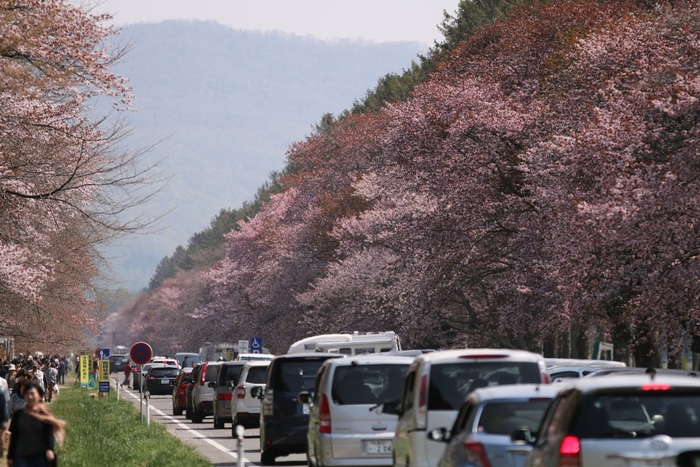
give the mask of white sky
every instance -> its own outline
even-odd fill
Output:
[[[275,30],[301,35],[310,35],[323,39],[346,38],[366,39],[378,42],[395,41],[416,41],[431,45],[442,37],[436,26],[443,21],[443,11],[454,13],[460,0],[198,0],[101,0],[96,11],[114,14],[114,22],[119,25],[137,22],[157,22],[169,19],[184,19],[215,20],[223,24],[239,29],[270,31]]]

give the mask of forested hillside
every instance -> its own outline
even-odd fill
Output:
[[[697,329],[700,173],[697,160],[700,149],[700,6],[695,2],[580,1],[533,2],[515,7],[503,20],[477,28],[455,18],[443,47],[436,45],[427,79],[418,79],[405,100],[323,121],[317,133],[290,147],[286,172],[277,180],[281,189],[254,216],[226,235],[224,257],[212,267],[177,273],[119,315],[132,326],[122,335],[125,340],[145,339],[164,349],[193,348],[204,340],[233,340],[261,335],[276,353],[301,336],[322,332],[394,329],[409,346],[489,345],[541,350],[562,356],[582,356],[590,339],[607,338],[635,356],[638,364],[648,364],[663,346],[677,357]],[[450,34],[465,26],[461,43]]]
[[[126,25],[113,40],[123,45],[131,45],[129,53],[113,66],[114,72],[128,78],[133,90],[136,112],[116,115],[127,119],[133,131],[122,143],[131,148],[153,147],[147,157],[152,161],[162,160],[163,176],[172,178],[166,189],[141,209],[149,217],[168,214],[151,234],[129,238],[128,247],[110,250],[106,256],[113,257],[114,273],[121,286],[137,291],[147,285],[157,264],[163,257],[172,255],[178,244],[184,244],[193,233],[202,229],[222,210],[238,209],[246,200],[251,201],[257,190],[268,178],[270,172],[284,170],[286,148],[312,131],[312,126],[325,112],[340,113],[387,71],[407,67],[425,45],[414,43],[372,43],[344,40],[329,42],[286,34],[239,31],[213,22],[193,21],[167,21],[163,23]]]

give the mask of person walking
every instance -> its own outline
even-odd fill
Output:
[[[25,407],[21,410],[16,412],[12,418],[10,425],[11,434],[7,457],[7,467],[49,467],[56,464],[55,443],[62,445],[65,434],[65,422],[54,417],[48,410],[42,402],[44,394],[42,389],[38,382],[31,382],[24,390]]]
[[[130,387],[130,380],[132,372],[132,368],[131,363],[132,362],[128,361],[127,362],[124,369],[124,380],[121,384],[122,388],[125,384],[128,387]]]
[[[47,402],[51,402],[55,391],[55,386],[58,380],[58,372],[56,368],[56,364],[52,361],[45,373],[46,383],[46,398]]]

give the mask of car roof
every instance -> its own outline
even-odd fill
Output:
[[[365,366],[366,365],[391,364],[403,364],[410,365],[415,359],[414,357],[404,356],[399,356],[379,354],[368,354],[370,355],[365,355],[350,357],[344,359],[332,360],[328,365],[342,366],[351,365]]]
[[[438,351],[424,354],[416,358],[416,361],[424,361],[430,363],[439,363],[445,361],[458,361],[465,360],[488,361],[502,361],[506,359],[511,359],[515,361],[530,361],[535,362],[544,360],[542,356],[538,354],[522,350],[500,349],[482,348],[484,349],[470,349],[448,350]]]
[[[271,360],[259,360],[257,361],[242,361],[242,363],[244,363],[246,367],[263,366],[268,366],[271,364]]]
[[[519,384],[517,385],[503,385],[480,388],[475,390],[469,395],[469,399],[474,399],[480,402],[491,400],[508,400],[529,399],[541,397],[544,398],[554,398],[564,387],[560,385],[540,384]]]
[[[592,374],[585,376],[588,377],[596,377],[620,375],[627,375],[625,376],[646,374],[648,370],[647,368],[637,367],[624,367],[619,368],[606,368],[600,369]],[[658,377],[662,375],[666,376],[679,376],[683,377],[688,376],[692,371],[675,369],[665,369],[654,369]]]
[[[273,361],[292,359],[321,358],[342,358],[347,356],[343,354],[334,354],[322,352],[307,352],[305,353],[298,353],[279,355],[274,357]]]
[[[549,373],[560,371],[577,371],[582,370],[597,371],[605,369],[612,369],[614,372],[618,368],[621,370],[630,369],[625,367],[611,367],[602,365],[594,365],[596,364],[588,365],[579,365],[574,364],[570,365],[559,365],[548,367],[547,370]]]
[[[663,388],[664,385],[668,385],[667,391],[676,388],[697,388],[700,392],[700,377],[657,375],[654,379],[645,374],[628,374],[626,375],[614,375],[596,378],[581,378],[573,381],[568,385],[584,393],[590,393],[612,389],[643,389],[643,385],[655,385],[649,388]]]

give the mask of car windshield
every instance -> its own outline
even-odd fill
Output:
[[[268,367],[262,366],[257,367],[251,367],[246,378],[246,382],[254,384],[266,384],[266,378]]]
[[[493,362],[467,362],[432,364],[430,372],[430,382],[428,394],[428,410],[459,410],[467,395],[476,389],[484,387],[514,384],[536,384],[541,382],[538,364],[534,362]]]
[[[360,366],[346,365],[336,367],[333,378],[332,395],[335,404],[344,405],[375,404],[381,402],[386,402],[400,399],[406,372],[409,364],[373,364]]]
[[[179,373],[179,368],[152,368],[149,373],[152,377],[177,377]]]
[[[511,435],[514,430],[527,426],[532,433],[538,432],[545,412],[551,400],[544,397],[520,402],[491,402],[485,405],[476,423],[478,432],[486,434]]]
[[[315,377],[319,369],[326,359],[324,358],[312,358],[308,359],[287,359],[280,361],[276,368],[276,375],[272,382],[274,391],[289,392],[299,392],[313,389]]]
[[[673,437],[700,437],[700,395],[674,394],[654,391],[646,394],[591,395],[584,397],[575,419],[573,433],[581,438],[635,438],[662,435]]]

